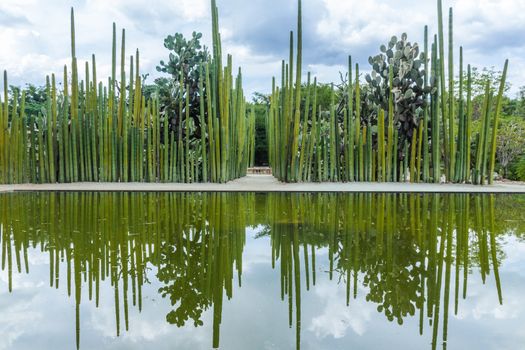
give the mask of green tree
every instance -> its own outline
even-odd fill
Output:
[[[496,92],[498,91],[501,79],[502,72],[497,70],[493,67],[488,68],[484,66],[481,70],[477,67],[472,67],[471,72],[472,85],[471,89],[472,97],[472,119],[477,120],[481,118],[483,106],[486,84],[488,80],[491,91]],[[506,96],[504,96],[502,102],[502,115],[509,116],[513,114],[512,100]],[[459,79],[456,79],[455,83],[456,97],[459,93]],[[504,92],[506,93],[511,89],[511,84],[507,81],[504,88]],[[468,79],[467,72],[465,71],[462,77],[465,83]]]
[[[268,160],[268,150],[267,127],[267,117],[268,105],[259,103],[255,104],[249,107],[254,109],[255,117],[255,155],[254,162],[256,166],[267,166],[269,161]]]
[[[521,119],[525,119],[525,86],[521,86],[519,89],[516,99],[515,98],[516,103],[516,107],[514,111],[514,115],[523,118]]]
[[[514,173],[515,175],[514,179],[521,181],[525,181],[525,156],[523,156],[520,160],[513,164],[514,166]],[[522,231],[525,233],[525,230]]]
[[[525,154],[525,120],[516,117],[512,118],[506,118],[501,120],[498,132],[496,154],[498,162],[503,171],[503,176],[506,177],[508,172],[509,165],[513,162],[517,160],[520,156]]]
[[[199,111],[200,107],[199,82],[205,63],[211,59],[207,47],[201,45],[200,40],[203,37],[201,33],[193,32],[191,38],[187,39],[180,33],[169,35],[164,39],[164,47],[169,50],[168,61],[161,60],[159,64],[156,68],[158,72],[167,74],[169,76],[155,79],[155,85],[144,86],[144,93],[147,99],[155,94],[158,97],[161,115],[164,119],[169,121],[169,132],[177,130],[179,122],[184,121],[186,113],[185,106],[186,93],[189,93],[189,103],[190,115],[193,120],[195,127],[195,137],[200,137],[201,132],[200,128]],[[179,118],[180,104],[182,104],[182,114]],[[205,82],[203,82],[204,90],[206,87]]]
[[[21,104],[21,100],[22,92],[25,92],[25,108],[24,112],[26,116],[35,116],[40,113],[44,113],[46,104],[47,97],[46,92],[46,88],[42,86],[36,86],[32,84],[25,84],[27,85],[23,88],[16,86],[11,85],[9,88],[10,92],[9,95],[11,100],[9,102],[9,106],[13,106],[13,101],[15,94],[17,97],[17,105],[20,106]]]

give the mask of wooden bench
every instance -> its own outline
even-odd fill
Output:
[[[253,167],[247,169],[247,174],[257,174],[272,175],[272,169],[269,167]]]

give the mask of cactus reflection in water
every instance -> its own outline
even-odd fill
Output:
[[[73,292],[76,302],[77,348],[79,340],[79,308],[81,300],[81,286],[84,280],[89,284],[87,298],[99,305],[101,283],[106,281],[114,288],[116,327],[116,334],[120,335],[122,324],[127,331],[129,327],[128,315],[130,303],[140,311],[142,307],[142,289],[147,277],[147,269],[156,268],[158,280],[166,285],[159,290],[163,297],[169,297],[173,305],[181,306],[167,314],[167,321],[180,326],[190,318],[199,325],[202,311],[214,306],[214,344],[218,345],[223,289],[230,299],[232,295],[232,278],[236,269],[240,278],[247,217],[238,216],[232,221],[229,217],[232,213],[243,212],[254,213],[247,207],[253,203],[253,194],[239,195],[218,194],[202,195],[174,194],[170,195],[112,194],[52,194],[46,195],[0,196],[2,237],[2,268],[8,271],[9,288],[11,292],[13,270],[29,272],[27,248],[39,248],[49,253],[49,285],[58,289],[65,273],[69,297]],[[198,298],[191,294],[190,284],[199,291]],[[66,262],[65,272],[62,264],[62,260]]]
[[[301,294],[313,289],[321,277],[346,283],[346,304],[359,297],[358,290],[366,289],[366,301],[377,304],[377,310],[389,320],[402,324],[407,317],[419,319],[418,333],[431,333],[432,349],[437,348],[441,338],[446,345],[450,312],[457,313],[461,299],[467,297],[469,271],[481,275],[482,282],[494,277],[498,298],[493,301],[503,303],[502,288],[498,272],[502,252],[496,241],[497,236],[518,229],[506,227],[515,218],[507,210],[505,222],[496,218],[503,216],[496,201],[500,204],[509,198],[490,195],[348,194],[231,194],[221,193],[199,194],[17,194],[0,196],[0,220],[3,270],[7,277],[9,291],[17,291],[12,279],[14,273],[28,273],[31,250],[38,249],[49,256],[49,283],[52,288],[64,288],[76,302],[77,347],[80,347],[80,302],[87,299],[99,306],[102,288],[113,288],[116,335],[131,327],[129,320],[130,308],[143,309],[143,284],[155,277],[160,286],[158,292],[170,301],[174,309],[167,312],[166,321],[180,327],[186,324],[203,325],[202,314],[207,310],[213,313],[212,346],[218,347],[224,297],[232,298],[235,288],[240,288],[247,227],[262,225],[256,239],[267,236],[271,243],[271,266],[280,272],[281,289],[280,297],[288,302],[289,326],[295,326],[297,348],[301,347]],[[322,263],[315,254],[320,248],[328,253],[328,272],[320,272],[319,267]],[[427,320],[431,327],[425,331]]]
[[[300,345],[301,305],[301,278],[299,271],[304,270],[307,291],[316,281],[315,252],[317,248],[328,246],[329,268],[329,279],[344,280],[346,284],[346,305],[357,297],[359,281],[369,290],[365,300],[378,304],[377,311],[385,314],[388,320],[403,324],[404,318],[411,316],[419,317],[419,332],[423,335],[425,318],[432,326],[432,350],[437,347],[439,326],[442,322],[442,339],[446,345],[451,285],[454,284],[454,311],[457,315],[460,286],[466,299],[468,270],[478,265],[483,282],[491,270],[496,281],[499,303],[503,302],[498,270],[496,235],[494,229],[495,215],[494,196],[446,195],[416,195],[368,194],[346,195],[325,194],[319,196],[301,195],[277,195],[268,197],[269,230],[272,240],[272,258],[281,260],[281,297],[288,296],[291,326],[292,322],[293,295],[295,294],[297,349]]]

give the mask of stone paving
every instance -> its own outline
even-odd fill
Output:
[[[58,184],[34,184],[0,185],[0,192],[21,192],[42,191],[51,192],[74,191],[103,192],[237,192],[380,192],[399,193],[403,192],[428,193],[525,193],[525,184],[499,183],[488,186],[480,186],[464,184],[449,184],[373,183],[282,183],[270,175],[249,175],[247,176],[224,184],[202,183],[187,184],[177,183],[80,183]]]

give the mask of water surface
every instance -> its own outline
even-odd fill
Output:
[[[2,268],[0,275],[0,349],[96,349],[207,349],[211,348],[232,349],[445,349],[521,349],[525,343],[525,307],[522,300],[525,289],[525,196],[496,195],[370,194],[257,194],[215,193],[191,194],[147,193],[30,193],[0,195],[0,229]]]

